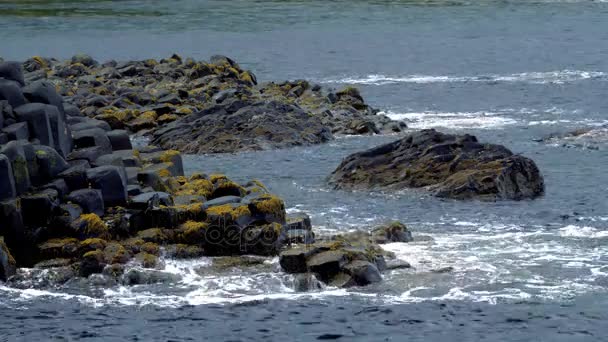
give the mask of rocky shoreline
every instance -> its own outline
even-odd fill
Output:
[[[381,271],[409,265],[389,260],[394,256],[380,248],[380,243],[413,241],[411,233],[405,225],[395,222],[365,231],[321,238],[316,237],[309,217],[302,213],[288,215],[283,201],[256,179],[241,185],[223,175],[198,173],[185,176],[181,153],[221,153],[272,149],[324,143],[338,135],[396,133],[406,128],[404,123],[393,121],[366,104],[356,88],[329,91],[303,80],[260,84],[253,73],[242,69],[235,61],[223,56],[213,56],[208,63],[174,56],[168,59],[125,62],[111,61],[102,64],[83,54],[66,61],[34,57],[23,63],[0,62],[0,282],[20,278],[18,268],[52,269],[58,282],[94,275],[120,280],[129,264],[151,269],[162,268],[163,259],[236,256],[230,265],[248,265],[250,256],[278,257],[282,271],[294,275],[296,289],[309,289],[319,282],[339,287],[361,286],[381,281]],[[439,196],[461,199],[520,199],[537,197],[545,191],[542,176],[533,161],[514,154],[502,146],[479,143],[475,137],[446,135],[433,130],[417,131],[395,142],[347,157],[329,180],[338,189],[356,189],[426,187]],[[131,142],[132,135],[150,137],[152,145],[134,147]],[[138,283],[129,277],[128,284]]]
[[[213,57],[210,63],[183,61],[177,55],[167,60],[99,64],[87,56],[76,56],[66,63],[35,57],[23,63],[5,62],[0,64],[0,257],[0,281],[10,281],[21,267],[52,270],[59,282],[97,274],[111,278],[123,277],[125,266],[135,264],[145,268],[160,268],[163,258],[188,258],[243,255],[280,256],[280,264],[287,273],[298,273],[303,282],[320,280],[341,287],[370,284],[381,280],[380,272],[386,269],[385,253],[376,243],[390,241],[411,241],[411,235],[405,226],[397,223],[378,228],[372,233],[341,236],[316,241],[309,218],[305,215],[286,215],[284,202],[256,180],[239,185],[223,175],[198,173],[185,177],[180,152],[234,152],[319,143],[333,139],[334,134],[371,134],[386,131],[398,132],[405,126],[378,115],[365,103],[355,88],[323,94],[320,88],[305,81],[271,83],[256,88],[256,77],[226,57]],[[158,146],[132,147],[129,135],[153,135]]]

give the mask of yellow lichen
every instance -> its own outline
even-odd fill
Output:
[[[229,204],[211,207],[206,210],[207,214],[211,216],[221,216],[225,218],[225,219],[236,220],[244,216],[251,215],[251,211],[249,209],[246,205],[242,205],[234,207],[233,205]]]
[[[179,151],[173,150],[167,150],[161,154],[160,159],[163,162],[173,162],[174,157],[179,156],[181,155]]]
[[[209,197],[213,190],[213,184],[209,180],[203,179],[196,179],[189,182],[184,183],[175,193],[175,195],[192,195]]]
[[[93,213],[88,214],[82,214],[78,219],[86,223],[84,233],[88,236],[102,237],[106,237],[110,234],[106,225],[99,216]]]
[[[191,109],[187,107],[179,107],[175,112],[176,114],[187,115],[188,115],[193,113],[192,109]]]
[[[155,120],[156,120],[158,116],[156,112],[154,111],[147,111],[142,113],[136,118],[140,119]]]
[[[42,68],[48,68],[48,65],[46,61],[40,56],[33,56],[32,59]]]
[[[197,243],[201,241],[204,237],[205,231],[208,227],[207,223],[192,221],[187,221],[180,226],[180,230],[182,230],[182,234],[181,237],[184,242],[191,243]]]
[[[158,245],[158,244],[151,242],[146,242],[140,246],[140,251],[150,254],[155,255],[159,255],[160,253],[160,249]]]
[[[100,259],[103,257],[103,253],[99,250],[94,250],[92,251],[86,252],[83,256],[83,258],[91,258]]]
[[[107,243],[106,240],[98,238],[89,238],[79,243],[81,249],[89,250],[104,249]]]
[[[284,210],[284,205],[283,200],[278,197],[274,195],[266,194],[268,195],[263,195],[259,197],[251,203],[256,212],[265,213],[276,214]]]
[[[167,169],[162,169],[158,171],[158,175],[161,177],[169,177],[171,176],[171,172]]]
[[[212,174],[208,177],[210,177],[210,181],[213,183],[215,183],[221,180],[226,180],[228,179],[225,175],[221,174]]]

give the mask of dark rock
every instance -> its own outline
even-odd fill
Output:
[[[89,147],[73,150],[67,157],[67,161],[84,160],[89,163],[93,163],[101,156],[108,152],[102,147],[98,146]]]
[[[14,81],[18,83],[22,86],[26,85],[25,84],[22,67],[20,63],[16,62],[2,62],[0,65],[0,77],[9,80]]]
[[[141,186],[132,184],[130,184],[127,186],[127,190],[128,196],[136,196],[142,193],[142,191]]]
[[[318,117],[310,115],[298,107],[276,101],[254,103],[231,113],[221,105],[212,107],[195,114],[190,115],[166,125],[155,132],[153,143],[167,149],[175,149],[188,153],[203,153],[210,152],[214,153],[259,150],[322,143],[332,139],[331,132],[323,125]]]
[[[35,150],[40,180],[43,182],[47,182],[55,178],[62,172],[68,169],[69,165],[59,154],[56,150],[50,147],[42,145],[34,145],[33,147]]]
[[[83,255],[80,263],[79,272],[80,276],[87,277],[93,274],[101,273],[105,266],[103,252],[97,250],[95,251],[88,252]]]
[[[29,138],[29,133],[28,126],[26,122],[20,122],[13,124],[3,128],[2,131],[3,132],[7,134],[9,140],[28,140]]]
[[[295,230],[312,231],[312,225],[310,217],[306,213],[300,212],[298,213],[293,213],[288,215],[287,219],[286,230]]]
[[[67,196],[67,200],[80,206],[85,213],[93,213],[99,216],[103,216],[105,208],[103,198],[100,190],[90,189],[80,189],[72,192]]]
[[[375,242],[380,244],[392,242],[409,242],[413,241],[412,234],[404,224],[395,221],[385,225],[373,229],[372,233],[372,237]]]
[[[48,189],[37,193],[21,197],[21,207],[24,224],[31,227],[43,226],[47,226],[56,209],[59,207],[60,201],[59,195],[57,191],[52,189]]]
[[[393,259],[386,262],[386,269],[389,270],[402,269],[411,268],[411,264],[405,261],[397,259]]]
[[[314,255],[307,260],[307,265],[309,270],[319,275],[320,279],[326,282],[341,272],[342,269],[348,261],[347,255],[344,251],[334,250],[329,250]]]
[[[72,135],[71,131],[69,127],[65,121],[64,114],[60,113],[56,108],[57,107],[49,106],[47,108],[47,112],[51,126],[51,130],[53,137],[55,148],[59,153],[62,157],[66,157],[72,150],[73,146]]]
[[[84,118],[84,121],[79,122],[71,125],[71,128],[73,132],[91,129],[99,128],[105,131],[110,131],[112,130],[109,124],[104,121],[93,119],[88,118]]]
[[[26,99],[23,95],[22,91],[18,82],[2,79],[0,77],[0,101],[4,100],[8,101],[8,104],[15,108],[23,105],[26,103]]]
[[[15,108],[14,111],[18,120],[23,122],[27,122],[31,138],[37,138],[43,145],[55,147],[51,125],[49,117],[49,112],[53,110],[57,110],[55,107],[39,103],[30,103]]]
[[[87,67],[90,67],[97,66],[99,63],[92,58],[91,56],[84,54],[78,54],[74,56],[71,59],[72,64],[78,63],[82,64]]]
[[[45,190],[46,189],[52,189],[58,192],[59,198],[62,199],[66,197],[69,194],[70,190],[67,184],[64,179],[58,178],[42,186],[41,189]]]
[[[29,189],[31,185],[27,160],[23,147],[17,141],[12,141],[0,147],[0,153],[6,156],[12,165],[12,173],[14,178],[17,195],[25,193]]]
[[[35,246],[32,245],[30,237],[24,226],[21,211],[21,202],[17,199],[15,200],[6,200],[0,203],[0,232],[0,236],[4,236],[5,242],[10,246],[17,247],[12,250],[14,257],[22,264],[29,264],[32,260]]]
[[[127,194],[126,189],[127,185],[127,181],[124,177],[122,168],[115,166],[102,166],[89,169],[86,172],[87,180],[92,188],[101,190],[104,204],[108,206],[122,206],[126,205],[127,199]]]
[[[77,219],[83,214],[83,210],[78,204],[68,203],[59,205],[54,216],[50,219],[48,234],[49,238],[58,238],[71,235],[73,232],[71,225],[71,223]]]
[[[76,106],[72,104],[63,103],[64,109],[64,111],[67,117],[78,117],[82,116],[82,115],[79,108]]]
[[[8,199],[13,199],[17,195],[16,191],[15,182],[12,170],[12,165],[9,159],[4,155],[0,153],[0,201]]]
[[[298,274],[295,274],[294,279],[294,283],[293,287],[296,292],[308,292],[312,291],[321,290],[323,287],[322,283],[313,275],[315,274],[307,273],[302,273]]]
[[[377,267],[373,264],[367,261],[359,260],[355,260],[344,266],[346,273],[353,277],[353,279],[357,285],[362,286],[368,285],[368,284],[380,282],[382,279],[380,272]]]
[[[15,260],[11,254],[2,237],[0,237],[0,281],[6,281],[12,276],[16,274],[17,269]]]
[[[113,151],[126,150],[132,150],[132,145],[128,133],[124,130],[114,130],[107,133],[107,136],[110,141]]]
[[[63,104],[63,99],[57,92],[54,85],[52,83],[45,81],[37,81],[31,84],[30,84],[23,88],[23,93],[26,98],[31,102],[46,104],[54,106],[58,109],[62,116],[65,115]]]
[[[89,187],[88,186],[86,175],[86,170],[91,167],[87,163],[85,164],[75,165],[65,170],[59,174],[57,176],[63,179],[71,191],[81,189]]]
[[[303,273],[308,271],[307,263],[307,259],[311,256],[321,251],[320,247],[314,246],[303,246],[284,250],[286,251],[281,252],[279,260],[280,265],[283,270],[288,273]]]
[[[314,233],[310,230],[302,229],[290,229],[286,231],[286,238],[288,243],[305,244],[311,244],[315,242],[315,237]]]
[[[162,192],[152,192],[141,194],[132,198],[129,204],[129,208],[140,210],[144,210],[151,209],[160,205],[169,206],[173,206],[173,201],[171,197],[168,193]]]
[[[217,198],[208,201],[203,204],[203,209],[207,209],[211,207],[234,203],[240,203],[241,201],[241,197],[235,196],[226,196]]]
[[[396,190],[409,187],[414,188],[424,187],[433,192],[436,196],[463,199],[477,198],[487,200],[509,199],[518,200],[537,197],[543,194],[544,190],[543,178],[533,160],[514,154],[503,146],[478,143],[476,137],[468,135],[459,136],[440,133],[434,130],[424,130],[412,134],[400,140],[349,156],[341,164],[332,174],[330,181],[337,189],[379,189]]]
[[[99,128],[93,128],[91,129],[81,130],[73,132],[73,136],[74,146],[76,149],[92,147],[96,146],[101,148],[104,154],[112,152],[112,146],[108,137],[105,131]]]

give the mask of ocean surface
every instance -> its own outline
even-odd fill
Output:
[[[382,284],[346,290],[325,288],[305,293],[294,292],[291,276],[281,273],[276,257],[255,267],[218,271],[210,258],[187,261],[165,260],[164,269],[151,275],[151,285],[106,284],[95,278],[54,287],[46,280],[52,275],[26,270],[31,279],[11,287],[0,285],[0,341],[62,340],[66,341],[149,340],[317,340],[472,341],[608,341],[608,164],[608,3],[597,1],[466,1],[462,0],[362,1],[198,1],[194,0],[50,1],[0,1],[0,56],[21,61],[33,55],[61,58],[87,52],[99,60],[161,58],[173,53],[203,59],[215,54],[226,54],[257,74],[259,80],[309,79],[327,87],[358,86],[368,103],[395,118],[405,120],[412,130],[427,128],[477,135],[480,140],[501,144],[536,161],[545,178],[546,196],[533,201],[491,203],[437,199],[415,190],[393,194],[333,191],[324,180],[346,155],[399,138],[390,136],[340,138],[325,145],[255,153],[185,157],[186,171],[222,172],[238,180],[260,179],[285,200],[290,211],[303,210],[311,215],[316,231],[322,234],[368,227],[389,220],[401,220],[412,229],[417,242],[384,246],[414,267],[385,273]],[[581,128],[589,131],[578,137],[559,137],[563,133]]]

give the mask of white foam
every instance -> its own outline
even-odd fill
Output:
[[[499,82],[520,82],[538,84],[561,84],[592,79],[604,79],[608,74],[604,72],[598,71],[570,70],[562,70],[543,72],[528,72],[503,75],[497,74],[466,76],[438,75],[422,75],[418,74],[401,76],[393,76],[378,74],[372,74],[361,77],[349,77],[329,79],[323,80],[324,83],[343,83],[350,84],[381,85],[401,83],[415,83],[419,84],[440,83],[453,83],[476,82],[494,83]]]
[[[405,121],[410,128],[421,129],[441,127],[455,129],[469,129],[471,128],[484,129],[501,127],[518,124],[517,120],[505,116],[505,113],[480,111],[476,112],[437,112],[431,111],[398,113],[389,111],[380,113],[387,115],[390,119]]]
[[[590,238],[594,239],[601,238],[608,238],[608,230],[600,230],[596,228],[587,226],[582,227],[574,225],[569,225],[560,229],[560,236],[566,237],[585,238]]]

